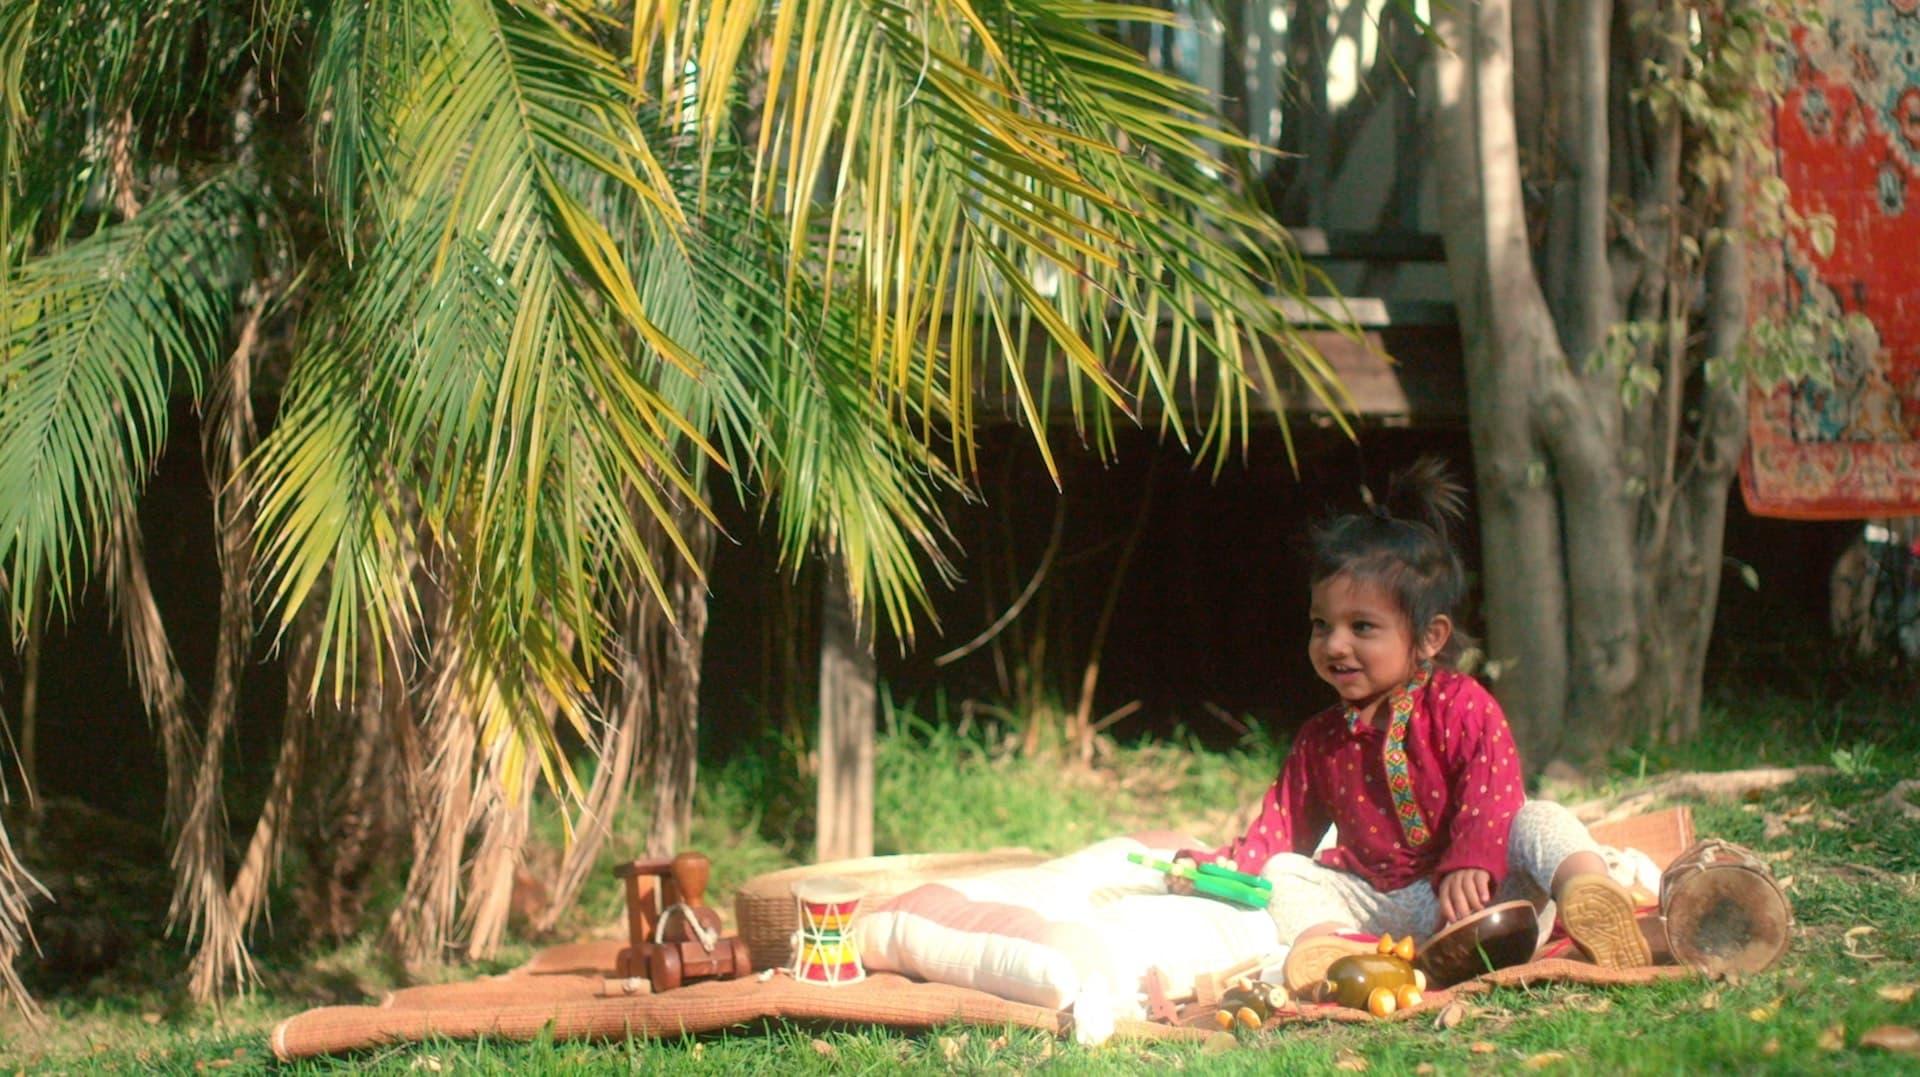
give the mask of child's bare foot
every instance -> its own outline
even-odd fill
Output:
[[[1557,898],[1560,918],[1574,944],[1596,965],[1607,968],[1629,968],[1652,965],[1651,950],[1635,918],[1635,901],[1625,888],[1602,874],[1582,874],[1566,880]]]

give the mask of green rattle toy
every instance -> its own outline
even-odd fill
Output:
[[[1140,853],[1128,853],[1130,861],[1169,875],[1189,880],[1195,892],[1248,908],[1265,909],[1270,902],[1272,894],[1271,882],[1259,876],[1240,872],[1213,864],[1186,865],[1157,860]]]

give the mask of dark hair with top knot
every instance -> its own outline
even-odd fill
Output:
[[[1363,486],[1367,512],[1341,515],[1316,527],[1311,536],[1311,584],[1315,586],[1334,576],[1343,575],[1385,587],[1407,616],[1416,638],[1436,616],[1453,616],[1465,593],[1465,570],[1449,539],[1449,527],[1464,520],[1464,489],[1441,458],[1426,456],[1390,477],[1386,499],[1377,502]],[[1456,630],[1438,657],[1445,664],[1457,659],[1464,637]]]

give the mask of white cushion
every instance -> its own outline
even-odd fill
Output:
[[[1127,861],[1127,853],[1142,852],[1164,860],[1182,845],[1173,835],[1114,838],[1042,864],[923,885],[862,912],[851,929],[866,967],[985,991],[1012,1000],[1054,1008],[1074,1007],[1083,1038],[1099,1039],[1115,1017],[1139,1015],[1143,977],[1156,966],[1166,976],[1170,995],[1191,993],[1195,977],[1256,958],[1278,957],[1282,952],[1270,915],[1209,898],[1168,895],[1162,874]]]

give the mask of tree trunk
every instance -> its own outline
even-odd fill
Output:
[[[653,787],[653,808],[646,848],[651,856],[664,856],[678,851],[690,832],[697,771],[697,739],[700,675],[708,617],[708,599],[704,576],[712,561],[715,536],[713,525],[697,512],[684,508],[676,512],[676,525],[699,563],[698,570],[662,545],[669,593],[680,623],[676,626],[658,618],[654,621],[655,638],[646,652],[654,657],[652,729],[643,733],[641,739],[649,757],[647,768]]]
[[[1553,24],[1554,186],[1546,232],[1545,287],[1529,255],[1514,107],[1512,22],[1504,0],[1442,9],[1434,24],[1451,47],[1438,56],[1437,155],[1455,181],[1443,185],[1443,230],[1462,326],[1485,555],[1484,589],[1497,687],[1526,756],[1537,767],[1557,757],[1584,764],[1628,737],[1649,733],[1680,737],[1697,729],[1701,672],[1718,587],[1726,495],[1744,432],[1738,390],[1714,385],[1695,390],[1703,366],[1684,333],[1694,285],[1681,271],[1683,145],[1676,121],[1632,112],[1624,123],[1609,83],[1620,38],[1610,0],[1561,0]],[[1731,242],[1720,246],[1712,282],[1715,307],[1707,352],[1729,356],[1743,329],[1739,251]],[[1638,336],[1632,371],[1601,359],[1624,300],[1634,324],[1658,327]],[[1680,23],[1624,35],[1671,61]],[[1621,175],[1632,180],[1634,206],[1622,231],[1610,210]],[[1626,374],[1656,370],[1659,388],[1630,402]],[[1612,138],[1632,131],[1629,168],[1614,167]],[[1659,7],[1654,14],[1675,18],[1678,7]],[[1740,223],[1730,207],[1722,226]]]
[[[1504,0],[1443,6],[1435,13],[1435,27],[1450,47],[1437,52],[1436,160],[1452,182],[1441,184],[1443,235],[1462,331],[1485,563],[1504,567],[1483,577],[1489,636],[1487,649],[1498,675],[1497,686],[1524,752],[1534,759],[1558,748],[1568,683],[1567,616],[1560,523],[1546,462],[1533,434],[1532,405],[1539,366],[1558,357],[1557,335],[1534,276],[1526,230],[1512,103],[1508,9]]]
[[[840,562],[832,559],[821,588],[820,718],[816,858],[823,861],[872,855],[875,707],[875,666],[870,647],[873,633],[856,621]]]

